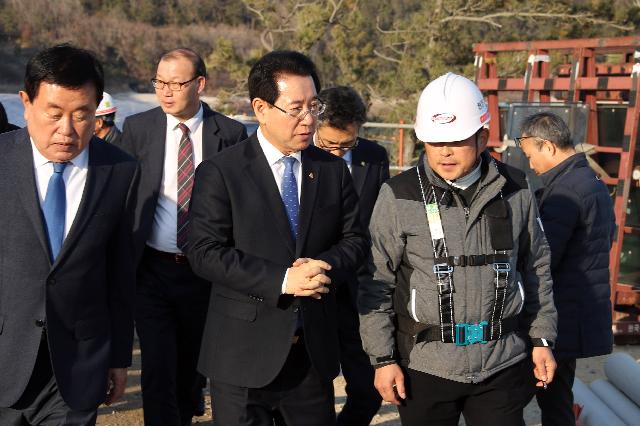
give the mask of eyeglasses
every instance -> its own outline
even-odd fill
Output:
[[[162,90],[167,85],[171,91],[181,91],[184,86],[197,79],[200,76],[196,76],[191,79],[187,81],[181,82],[166,82],[155,78],[151,79],[151,83],[156,90]]]
[[[516,146],[519,147],[521,147],[522,143],[523,140],[533,138],[543,141],[545,139],[540,138],[536,136],[524,136],[522,137],[514,137],[514,141]]]
[[[326,151],[335,151],[340,150],[338,151],[346,152],[356,147],[357,147],[359,140],[357,136],[355,139],[338,144],[334,142],[328,143],[320,137],[319,133],[316,133],[316,138],[318,142],[319,147]]]
[[[324,112],[326,108],[326,104],[318,102],[311,104],[309,108],[305,110],[301,107],[293,108],[289,111],[286,110],[268,102],[267,103],[272,106],[291,117],[297,119],[295,120],[302,121],[309,113],[314,117],[318,117]]]

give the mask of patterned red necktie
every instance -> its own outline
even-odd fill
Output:
[[[190,130],[183,122],[178,125],[183,134],[180,140],[178,158],[177,181],[177,247],[184,252],[187,245],[188,209],[193,185],[194,171],[194,159],[192,142],[189,135]]]

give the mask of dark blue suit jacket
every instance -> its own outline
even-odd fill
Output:
[[[127,367],[131,364],[133,329],[133,300],[135,280],[131,241],[133,193],[137,176],[137,165],[134,159],[116,147],[95,138],[90,141],[88,174],[80,205],[68,235],[55,262],[51,265],[48,243],[34,177],[32,149],[27,129],[0,135],[3,165],[0,169],[0,338],[0,407],[8,407],[15,403],[23,393],[33,371],[45,321],[48,345],[54,374],[61,394],[68,406],[75,410],[95,409],[106,397],[107,369]]]
[[[358,146],[352,150],[352,167],[351,172],[353,179],[355,188],[359,198],[359,202],[360,220],[364,230],[368,232],[368,228],[371,217],[379,191],[383,183],[389,179],[389,161],[386,149],[374,142],[363,138],[359,138]],[[362,266],[357,269],[356,274],[352,273],[348,279],[349,295],[353,307],[357,310],[357,304],[358,284],[366,275],[366,268]]]

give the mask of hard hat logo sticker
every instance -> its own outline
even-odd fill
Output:
[[[456,120],[456,116],[454,114],[448,113],[438,113],[440,114],[436,114],[431,117],[432,122],[436,123],[437,124],[447,124],[452,122]]]

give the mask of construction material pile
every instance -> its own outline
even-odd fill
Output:
[[[640,425],[640,365],[630,355],[623,353],[614,353],[609,356],[605,362],[604,369],[607,380],[602,379],[596,380],[588,386],[576,378],[573,387],[574,403],[582,407],[578,421],[587,426],[635,426]]]

